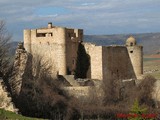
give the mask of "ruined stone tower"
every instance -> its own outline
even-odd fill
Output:
[[[143,73],[143,47],[139,45],[137,45],[136,40],[135,38],[131,36],[132,37],[129,37],[126,41],[126,45],[130,59],[135,73],[137,78],[139,78]]]
[[[119,79],[123,80],[128,79],[133,79],[140,78],[143,73],[143,47],[139,45],[136,44],[136,42],[135,38],[131,37],[127,39],[126,44],[127,45],[119,45],[101,46],[97,46],[93,44],[84,43],[87,52],[90,56],[91,67],[90,68],[90,75],[92,79],[106,80],[111,79]]]
[[[48,23],[48,27],[44,28],[34,29],[28,30],[24,30],[24,46],[27,52],[31,53],[34,57],[35,54],[40,55],[42,56],[44,60],[49,61],[49,65],[50,63],[53,67],[53,74],[64,75],[66,75],[74,73],[75,69],[77,55],[78,45],[82,40],[83,34],[83,30],[81,29],[76,29],[61,27],[53,26],[52,23]]]

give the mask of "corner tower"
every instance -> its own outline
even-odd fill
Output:
[[[24,46],[27,52],[31,53],[34,56],[39,55],[43,57],[43,61],[47,61],[53,68],[51,72],[56,75],[67,75],[74,74],[77,56],[78,46],[81,41],[82,41],[83,37],[83,31],[82,29],[78,29],[62,27],[52,25],[51,21],[46,27],[34,29],[24,30]]]
[[[135,73],[138,80],[139,77],[140,79],[140,77],[143,73],[143,47],[139,45],[137,45],[136,39],[132,36],[130,36],[126,41],[126,45],[130,59]]]

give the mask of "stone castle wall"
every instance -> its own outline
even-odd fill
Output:
[[[63,89],[70,95],[72,95],[78,98],[79,97],[89,96],[88,95],[91,88],[90,86],[77,86],[75,87],[64,87]]]
[[[135,72],[132,65],[131,60],[128,53],[126,46],[110,46],[106,47],[103,47],[103,56],[102,54],[103,58],[102,60],[103,62],[103,80],[113,80],[111,79],[118,80],[122,80],[136,78]]]
[[[70,29],[61,27],[51,26],[53,27],[39,29],[25,30],[24,31],[24,46],[27,51],[34,55],[35,54],[41,55],[45,59],[53,66],[53,73],[59,74],[62,75],[71,74],[72,71],[74,71],[76,63],[77,54],[78,46],[79,42],[82,41],[83,34],[83,30],[79,29]]]
[[[128,46],[127,48],[131,61],[133,68],[135,72],[137,78],[141,78],[140,77],[143,73],[143,54],[142,50],[143,52],[143,47],[141,46]]]
[[[102,66],[102,46],[97,46],[93,44],[89,43],[85,43],[83,44],[86,50],[87,54],[89,54],[90,58],[90,69],[88,74],[90,74],[91,78],[94,79],[98,79],[102,80],[103,79]]]
[[[23,45],[21,42],[18,46],[17,50],[16,51],[14,63],[12,76],[10,80],[9,80],[11,88],[12,94],[15,97],[19,96],[19,95],[21,91],[22,83],[23,85],[22,80],[30,79],[28,78],[32,76],[32,55],[26,52],[24,48],[23,49]]]
[[[48,28],[44,28],[28,30],[24,30],[24,45],[27,51],[31,53],[34,57],[35,55],[33,54],[38,54],[40,55],[53,66],[53,74],[66,75],[74,74],[76,68],[77,54],[79,42],[81,42],[83,38],[83,30],[79,29],[75,29],[60,27],[53,26],[49,23]],[[87,74],[89,78],[102,80],[105,79],[112,79],[116,78],[121,79],[126,79],[135,78],[136,75],[137,79],[142,73],[143,75],[143,59],[142,61],[143,50],[142,46],[137,46],[136,43],[135,39],[132,37],[127,40],[127,45],[125,46],[97,46],[93,44],[84,44],[85,49],[87,53],[90,57],[90,67]],[[133,46],[128,46],[128,45],[132,45]]]
[[[136,78],[135,72],[132,64],[131,59],[130,57],[126,46],[97,46],[93,44],[91,44],[85,43],[84,45],[87,52],[90,56],[91,60],[90,59],[91,65],[90,67],[91,71],[91,78],[94,79],[104,80],[109,79],[127,79]]]

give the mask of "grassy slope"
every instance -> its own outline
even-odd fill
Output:
[[[0,109],[0,120],[6,120],[4,119],[15,120],[41,120],[43,119],[34,118],[26,117],[12,112],[3,110],[4,109]]]

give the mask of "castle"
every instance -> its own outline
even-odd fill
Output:
[[[143,47],[138,45],[137,46],[136,40],[132,36],[127,39],[125,45],[117,46],[119,45],[103,46],[97,46],[93,44],[89,43],[83,43],[83,30],[81,29],[77,29],[61,27],[53,26],[52,23],[48,23],[48,27],[44,28],[34,29],[28,30],[24,30],[24,47],[26,51],[30,53],[34,56],[36,54],[43,56],[46,60],[49,60],[49,63],[54,66],[53,70],[53,74],[58,75],[74,75],[76,70],[77,59],[78,45],[82,43],[84,47],[87,54],[89,55],[90,59],[90,67],[88,68],[87,75],[86,77],[92,79],[104,80],[111,79],[118,79],[122,80],[131,79],[136,79],[140,78],[143,73]]]
[[[138,45],[137,44],[135,38],[131,36],[126,41],[126,45],[97,46],[91,43],[83,43],[83,29],[76,29],[61,27],[53,26],[52,23],[48,23],[48,27],[44,28],[34,29],[28,30],[24,30],[24,47],[23,43],[19,43],[16,52],[13,71],[14,71],[13,76],[10,80],[11,90],[12,95],[16,98],[21,94],[23,86],[30,86],[28,82],[32,80],[29,76],[33,77],[32,61],[32,57],[36,57],[36,55],[42,56],[44,61],[45,61],[52,66],[51,73],[53,76],[57,76],[60,78],[57,80],[61,80],[61,76],[67,84],[62,87],[66,91],[70,94],[76,97],[88,96],[91,90],[96,90],[99,97],[103,94],[102,85],[101,87],[102,81],[118,81],[118,86],[116,86],[116,93],[117,97],[120,97],[122,92],[126,90],[131,86],[135,85],[135,80],[140,79],[143,74],[143,47]],[[77,71],[84,74],[83,79],[80,79],[81,81],[75,78]],[[86,62],[88,64],[82,64]],[[90,82],[92,84],[87,84]],[[90,86],[94,86],[93,88]]]
[[[48,23],[48,27],[44,28],[28,30],[24,30],[24,47],[23,43],[19,43],[16,51],[13,71],[13,75],[9,82],[11,88],[11,92],[14,99],[18,97],[22,91],[23,87],[29,88],[27,92],[29,92],[33,89],[29,89],[32,87],[29,81],[33,82],[32,78],[34,73],[32,61],[32,57],[38,55],[42,56],[44,60],[48,61],[48,64],[54,66],[52,70],[52,74],[58,76],[62,76],[68,81],[69,85],[64,85],[63,88],[65,90],[70,94],[80,98],[88,96],[89,97],[91,90],[95,90],[92,92],[101,99],[101,96],[103,96],[102,81],[118,81],[118,85],[120,82],[120,85],[116,86],[116,90],[114,94],[119,98],[129,89],[135,84],[135,80],[142,78],[143,72],[143,47],[137,44],[136,39],[132,36],[127,39],[125,45],[98,46],[91,43],[87,43],[83,42],[83,29],[75,29],[62,27],[52,26],[52,23]],[[73,77],[77,69],[77,63],[82,60],[86,61],[88,59],[84,59],[84,55],[79,54],[79,48],[80,44],[85,52],[85,54],[89,56],[89,66],[86,72],[87,78],[94,84],[90,85],[86,84],[81,84],[79,80]],[[17,111],[8,94],[3,86],[3,82],[0,82],[0,91],[7,101],[7,103],[1,105],[0,107],[3,107],[12,111]],[[156,101],[160,101],[159,88],[160,83],[158,80],[155,86],[155,91],[153,92],[153,96]],[[81,66],[85,66],[85,64],[80,64]],[[88,79],[83,79],[82,81],[84,81]],[[59,78],[55,80],[60,80]],[[78,58],[81,57],[81,59]]]

